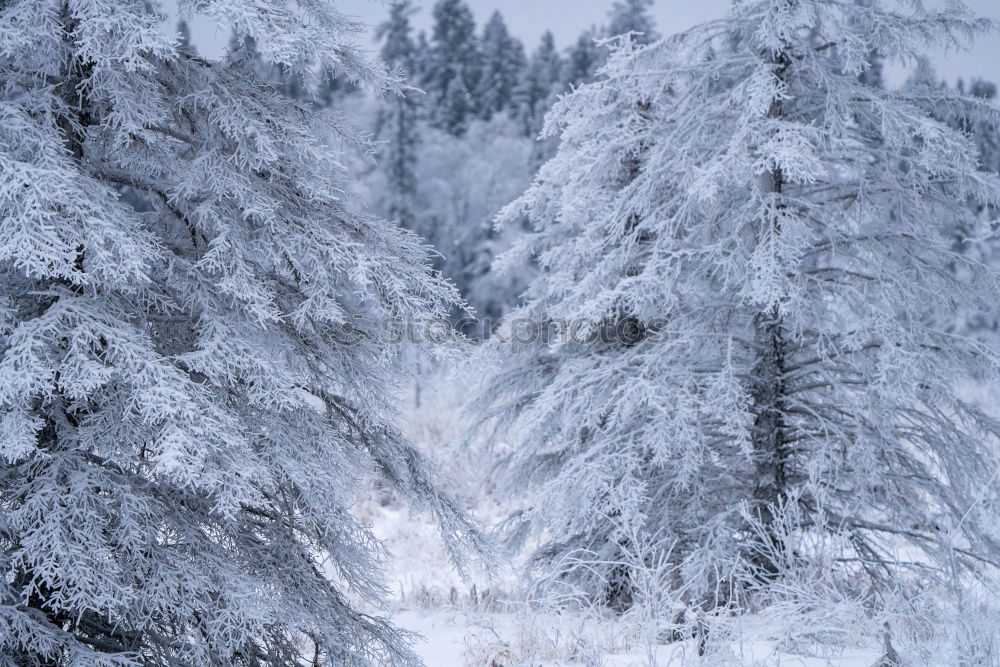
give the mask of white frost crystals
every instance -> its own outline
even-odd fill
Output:
[[[991,573],[1000,563],[1000,497],[996,477],[1000,424],[957,396],[954,379],[995,377],[1000,364],[997,347],[950,331],[955,310],[985,314],[1000,301],[1000,278],[994,268],[954,253],[939,221],[949,216],[974,224],[967,199],[995,208],[1000,202],[1000,179],[978,168],[975,146],[951,121],[1000,122],[996,107],[935,85],[890,92],[860,77],[875,59],[913,64],[929,44],[951,44],[992,27],[956,2],[939,11],[887,0],[741,0],[727,17],[643,47],[623,39],[597,80],[560,99],[546,120],[547,133],[562,138],[559,150],[502,220],[526,215],[537,232],[516,251],[539,260],[541,271],[510,320],[663,323],[669,331],[626,344],[553,340],[523,345],[486,387],[482,419],[516,429],[516,445],[501,462],[511,494],[544,499],[512,520],[513,537],[532,531],[543,540],[534,556],[543,573],[609,604],[629,607],[635,590],[623,555],[639,549],[670,555],[677,599],[695,609],[750,608],[793,568],[830,561],[840,582],[884,600],[885,587]],[[632,545],[635,534],[654,544]]]
[[[432,571],[486,549],[485,539],[426,457],[404,437],[395,400],[427,363],[454,349],[454,326],[487,337],[505,354],[471,402],[485,426],[505,429],[502,443],[483,429],[453,465],[463,479],[487,517],[511,510],[511,542],[531,545],[537,573],[528,593],[481,586],[467,597],[489,614],[508,602],[576,601],[636,628],[651,663],[663,647],[717,665],[751,619],[794,654],[849,642],[932,664],[995,664],[998,659],[1000,535],[1000,423],[966,398],[1000,380],[994,321],[1000,283],[992,248],[1000,179],[980,162],[1000,117],[995,104],[934,83],[923,53],[993,28],[955,0],[930,9],[915,0],[736,0],[726,17],[666,38],[654,30],[652,0],[615,1],[608,25],[627,34],[598,44],[585,35],[564,59],[548,31],[529,57],[497,13],[481,36],[464,0],[436,2],[430,39],[410,33],[410,4],[395,5],[381,36],[385,68],[353,46],[364,29],[329,0],[178,0],[181,20],[220,22],[230,48],[220,61],[198,56],[201,41],[166,31],[155,0],[0,0],[0,665],[331,665],[412,664],[411,637],[380,616],[397,587],[383,576],[388,543],[379,539],[377,516],[390,513],[405,532],[414,525],[395,498],[432,510],[446,547],[426,555]],[[421,394],[419,376],[413,416],[429,425],[425,450],[436,455],[459,420]],[[901,89],[886,89],[878,76],[883,63],[920,71]],[[375,167],[359,165],[374,147],[345,118],[391,143]],[[364,191],[391,222],[360,212]],[[481,323],[461,320],[464,298],[480,309]],[[413,327],[444,337],[418,346]]]
[[[361,613],[350,599],[380,603],[379,543],[349,512],[369,473],[378,473],[403,496],[433,509],[457,558],[480,540],[476,527],[440,488],[437,474],[389,422],[391,386],[415,366],[407,348],[387,345],[386,321],[444,318],[457,298],[452,288],[429,272],[429,252],[412,234],[347,208],[340,159],[321,144],[322,126],[310,109],[274,92],[238,56],[222,62],[205,61],[161,31],[160,18],[146,0],[0,0],[0,524],[0,662],[7,664],[271,665],[406,662],[413,658],[403,638],[386,620]],[[315,72],[325,69],[380,90],[398,83],[350,45],[359,26],[327,3],[181,1],[182,16],[195,12],[218,18],[252,39],[264,59],[315,87]],[[336,571],[336,584],[325,577],[322,562]]]

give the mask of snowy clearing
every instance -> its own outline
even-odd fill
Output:
[[[573,633],[592,629],[578,619],[534,618],[527,621],[513,614],[495,614],[442,610],[405,610],[392,615],[393,621],[402,628],[422,635],[414,646],[428,667],[513,667],[519,665],[538,667],[679,667],[702,665],[741,667],[871,667],[882,654],[876,649],[843,650],[836,655],[807,657],[780,651],[775,641],[749,640],[731,643],[726,654],[719,653],[707,658],[699,658],[697,643],[694,639],[656,646],[651,654],[643,651],[592,653],[586,658],[567,658],[551,657],[572,652],[572,643],[587,649],[583,636]],[[526,648],[537,656],[549,656],[526,660],[517,652]]]

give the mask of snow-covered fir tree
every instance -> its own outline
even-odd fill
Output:
[[[624,42],[596,81],[561,99],[547,118],[547,135],[561,135],[561,146],[523,196],[504,211],[501,221],[527,215],[536,230],[509,258],[537,257],[542,271],[508,321],[505,340],[521,340],[510,363],[485,385],[483,417],[496,422],[513,446],[501,461],[509,492],[538,500],[511,521],[513,536],[535,533],[542,541],[535,558],[607,602],[628,605],[628,575],[619,566],[631,536],[642,535],[644,553],[662,555],[677,567],[677,594],[691,602],[714,605],[733,601],[732,574],[741,570],[763,587],[783,570],[822,552],[858,586],[904,576],[909,562],[924,576],[1000,565],[997,480],[998,424],[960,398],[955,384],[974,373],[996,377],[999,351],[941,327],[941,313],[986,313],[1000,301],[997,271],[953,251],[942,222],[946,217],[970,220],[967,198],[994,207],[1000,200],[1000,179],[979,169],[972,140],[941,116],[997,122],[997,108],[947,89],[922,85],[893,93],[865,82],[874,54],[887,62],[913,63],[931,45],[951,45],[990,26],[957,2],[938,12],[891,0],[851,3],[822,0],[738,0],[727,17],[642,48]]]
[[[383,143],[378,155],[381,166],[386,175],[385,191],[382,196],[387,201],[379,208],[390,218],[406,228],[420,232],[416,227],[417,163],[420,140],[418,124],[419,111],[416,91],[409,90],[393,95],[380,107],[376,134]],[[408,0],[404,0],[391,6],[389,19],[377,28],[376,35],[384,41],[380,54],[382,61],[404,76],[414,73],[417,63],[416,46],[411,36],[412,29],[409,18],[415,10]]]
[[[0,448],[0,662],[12,665],[361,665],[412,662],[405,639],[383,618],[360,612],[356,601],[380,602],[382,545],[350,512],[371,473],[438,514],[451,547],[478,540],[476,531],[440,487],[432,466],[403,440],[388,418],[397,374],[413,366],[408,347],[392,344],[401,321],[445,317],[454,292],[427,269],[428,253],[415,236],[387,222],[356,214],[346,205],[339,159],[317,140],[329,122],[263,83],[247,58],[211,63],[183,49],[146,0],[3,0],[0,4]],[[324,66],[378,90],[395,87],[394,80],[350,45],[361,27],[326,2],[290,6],[281,0],[180,0],[181,15],[189,19],[195,11],[253,40],[262,60],[296,75],[312,91]]]
[[[458,76],[451,79],[450,98],[442,108],[432,94],[383,97],[379,104],[374,131],[379,140],[378,166],[372,169],[369,162],[359,169],[364,194],[376,212],[399,222],[419,235],[436,249],[433,267],[457,286],[466,303],[451,310],[451,320],[465,335],[478,339],[490,333],[482,320],[489,318],[491,328],[525,286],[528,270],[517,276],[500,276],[489,270],[493,260],[523,230],[514,226],[499,234],[491,223],[496,213],[528,185],[539,162],[531,160],[534,141],[517,130],[515,85],[519,83],[525,66],[522,44],[508,32],[502,17],[497,11],[483,30],[481,55],[483,68],[492,73],[479,79],[483,84],[476,95],[469,93]],[[382,61],[406,70],[410,80],[422,81],[421,72],[439,72],[432,64],[440,55],[422,34],[412,39],[408,17],[413,13],[409,3],[404,7],[392,5],[389,20],[376,32],[383,41]],[[477,99],[481,102],[479,114],[471,112]]]
[[[600,30],[595,27],[585,30],[566,54],[562,77],[563,90],[567,90],[580,84],[592,81],[600,67],[604,65],[608,57],[608,49],[597,40],[633,32],[632,39],[636,44],[649,44],[656,40],[659,36],[655,28],[655,21],[648,12],[654,0],[625,0],[615,2],[608,14],[609,26]]]
[[[523,45],[520,40],[510,35],[500,12],[496,10],[485,25],[480,47],[482,62],[482,69],[476,94],[481,118],[488,120],[495,114],[513,109],[514,92],[526,66],[526,58]]]
[[[413,77],[418,81],[424,81],[431,66],[431,52],[429,40],[426,31],[422,30],[417,34],[416,43],[416,57],[414,67]]]
[[[470,117],[477,113],[478,107],[471,93],[478,88],[481,75],[481,58],[473,14],[464,0],[438,0],[433,9],[434,22],[426,67],[423,73],[423,86],[429,97],[430,120],[434,126],[459,137],[465,131]]]
[[[594,78],[597,71],[606,59],[606,50],[597,45],[598,31],[594,28],[590,28],[582,33],[566,55],[563,68],[562,79],[563,87],[568,90],[582,83],[590,83]]]
[[[655,28],[655,21],[649,12],[655,0],[616,0],[609,13],[608,36],[614,36],[629,33],[634,33],[633,38],[637,44],[650,44],[658,38],[658,34]]]
[[[477,106],[463,77],[455,76],[450,79],[444,97],[433,108],[435,126],[454,136],[462,136],[468,128],[470,121],[475,118]]]
[[[541,38],[540,44],[532,54],[515,93],[517,117],[527,136],[535,138],[541,130],[545,113],[549,108],[558,88],[562,66],[562,60],[556,47],[554,36],[550,31],[546,31]]]
[[[951,220],[951,234],[954,249],[975,261],[982,262],[1000,269],[1000,209],[970,197],[968,204],[973,214],[973,220],[961,219]],[[980,169],[993,174],[1000,174],[1000,125],[995,118],[972,118],[962,117],[953,121],[954,126],[970,134],[975,145]],[[994,308],[992,312],[975,313],[969,318],[957,323],[961,329],[978,334],[1000,334],[1000,314]],[[968,94],[989,104],[997,105],[997,89],[994,83],[975,78],[968,87]],[[958,90],[962,93],[966,92],[964,83],[959,81]]]

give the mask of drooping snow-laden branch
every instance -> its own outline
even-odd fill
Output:
[[[323,142],[329,132],[351,133],[269,87],[239,55],[215,63],[180,47],[145,0],[13,1],[0,3],[0,406],[0,655],[16,664],[363,664],[413,661],[404,637],[385,620],[358,611],[357,599],[377,604],[385,592],[378,570],[384,547],[350,512],[369,474],[381,475],[412,500],[435,511],[456,557],[483,544],[476,527],[447,494],[432,467],[391,426],[393,388],[415,365],[412,348],[395,344],[391,322],[445,318],[457,298],[453,289],[429,270],[429,250],[412,234],[352,209],[339,156]],[[351,46],[360,26],[327,3],[201,1],[179,3],[182,15],[203,14],[254,40],[263,59],[314,87],[318,71],[331,71],[382,92],[399,86],[395,76]]]

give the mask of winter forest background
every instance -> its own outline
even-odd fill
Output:
[[[608,0],[601,21],[564,44],[549,29],[528,43],[507,27],[507,3],[478,22],[466,0],[371,2],[372,25],[353,18],[358,1],[316,0],[0,0],[0,665],[679,665],[1000,666],[1000,110],[988,55],[949,61],[983,66],[955,80],[938,74],[944,54],[997,38],[1000,8],[954,0],[736,0],[696,27],[658,25],[653,0]]]

